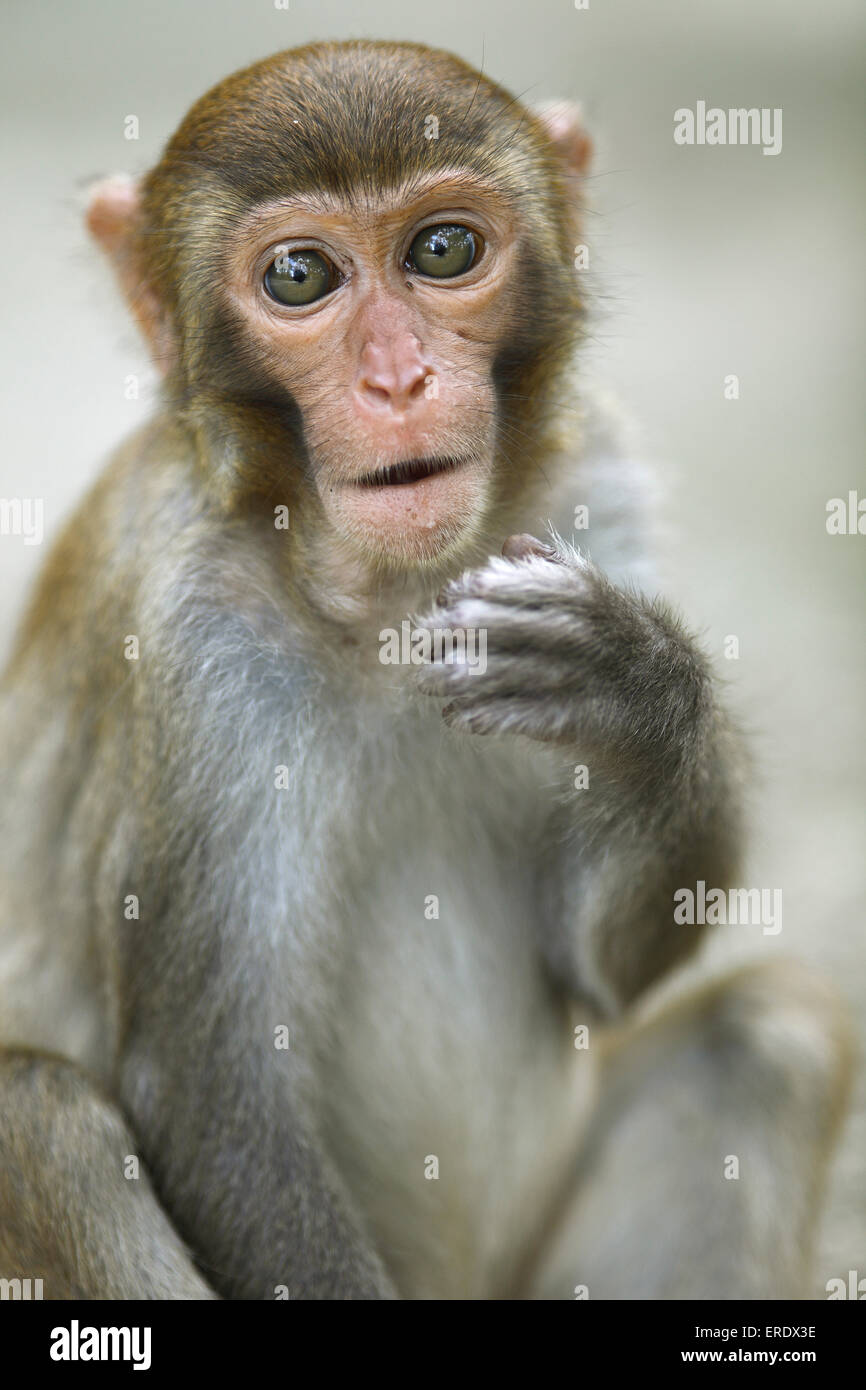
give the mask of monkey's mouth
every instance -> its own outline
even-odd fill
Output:
[[[455,472],[463,466],[464,460],[459,458],[445,456],[443,457],[425,457],[413,458],[394,464],[362,477],[356,481],[356,486],[363,488],[384,488],[409,485],[443,474]]]
[[[430,557],[461,534],[478,514],[485,496],[486,478],[485,460],[471,455],[416,455],[323,488],[321,497],[340,529],[348,535],[361,538],[380,555],[385,554],[415,563],[420,555]]]

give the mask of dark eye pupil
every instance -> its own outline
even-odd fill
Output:
[[[299,306],[312,303],[327,294],[333,286],[334,276],[332,266],[321,254],[311,249],[297,249],[283,252],[277,256],[264,275],[265,288],[272,299],[281,304]]]
[[[474,233],[467,227],[457,224],[443,224],[423,229],[415,238],[409,250],[406,263],[408,267],[428,277],[441,279],[452,278],[463,274],[471,268],[477,258],[478,242]]]

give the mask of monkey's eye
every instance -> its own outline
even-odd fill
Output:
[[[479,249],[479,240],[469,228],[456,224],[443,224],[425,228],[415,237],[408,252],[406,265],[424,275],[437,278],[450,278],[461,275],[471,268],[477,257]]]
[[[278,255],[265,272],[264,283],[268,294],[278,303],[295,306],[307,305],[321,298],[334,287],[336,276],[332,266],[320,253],[311,249],[287,250]]]

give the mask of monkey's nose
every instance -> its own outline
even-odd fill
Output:
[[[416,399],[423,397],[425,383],[430,371],[420,355],[418,340],[410,337],[400,343],[391,344],[385,347],[372,343],[367,344],[362,355],[361,368],[356,386],[356,392],[366,405],[376,408],[389,408],[393,410],[404,410]]]

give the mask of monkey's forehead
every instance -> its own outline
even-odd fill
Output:
[[[343,223],[354,229],[387,229],[392,221],[398,229],[408,215],[418,216],[429,210],[440,209],[446,201],[449,206],[472,208],[475,216],[481,214],[501,230],[514,225],[515,209],[503,189],[476,176],[472,169],[444,169],[434,172],[416,171],[408,182],[390,184],[385,181],[370,190],[353,189],[349,198],[322,187],[309,191],[294,192],[253,204],[248,217],[263,232],[271,220],[278,235],[280,224],[287,218],[312,216],[324,222]]]
[[[517,193],[529,179],[537,183],[544,142],[534,117],[506,91],[452,55],[418,45],[360,42],[314,45],[281,53],[228,78],[197,102],[180,127],[152,177],[157,182],[163,173],[175,183],[207,171],[248,203],[285,193],[326,190],[348,201],[354,195],[407,184],[414,176],[444,168],[467,167]]]

